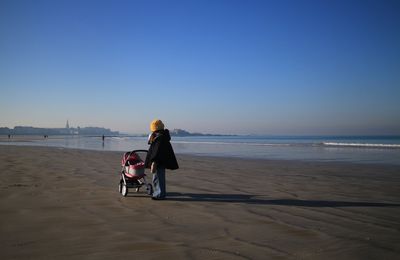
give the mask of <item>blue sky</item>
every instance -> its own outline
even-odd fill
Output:
[[[156,117],[162,119],[168,127],[211,133],[254,134],[400,134],[400,1],[301,1],[239,1],[235,0],[139,1],[108,1],[82,0],[58,1],[0,0],[0,126],[31,125],[41,127],[64,127],[67,118],[72,126],[101,126],[129,133],[147,133],[149,122]]]

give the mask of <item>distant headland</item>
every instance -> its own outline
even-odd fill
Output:
[[[237,135],[221,134],[211,134],[197,133],[192,133],[185,130],[179,129],[172,129],[174,130],[169,130],[171,136],[180,137],[188,137],[205,136],[235,136]],[[147,134],[142,134],[138,136],[147,136],[149,135]]]
[[[219,134],[211,134],[195,133],[191,133],[185,130],[179,129],[174,129],[170,131],[170,135],[173,136],[181,137],[192,136],[234,136],[236,135]]]
[[[69,126],[68,120],[64,128],[41,128],[29,126],[16,126],[12,129],[7,127],[0,127],[0,135],[109,135],[107,136],[114,135],[119,135],[119,131],[114,131],[101,127],[79,127],[74,128]]]

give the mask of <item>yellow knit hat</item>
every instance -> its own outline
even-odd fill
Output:
[[[164,125],[162,121],[158,119],[156,119],[152,121],[150,125],[150,129],[152,132],[160,130],[163,130],[164,129]]]

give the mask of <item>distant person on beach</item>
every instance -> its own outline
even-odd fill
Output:
[[[105,138],[104,134],[103,136],[102,134],[102,140],[104,143]]]
[[[146,168],[150,168],[153,175],[153,181],[154,191],[151,199],[160,200],[166,198],[166,187],[165,170],[167,169],[174,170],[179,168],[172,146],[170,142],[171,138],[168,129],[164,129],[164,123],[160,120],[156,119],[151,122],[150,126],[151,134],[149,137],[148,143],[150,146],[146,157],[145,164]]]

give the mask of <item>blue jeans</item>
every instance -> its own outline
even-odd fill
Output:
[[[152,179],[154,191],[152,196],[155,198],[165,198],[166,194],[166,187],[165,172],[165,168],[159,167],[157,167],[157,169],[156,173],[153,174],[153,179]]]

